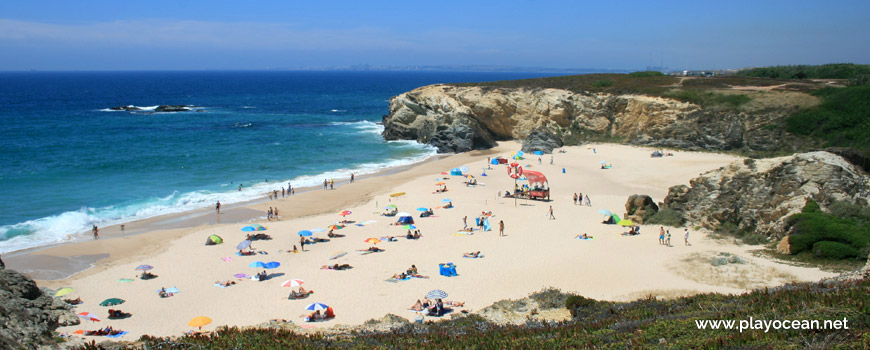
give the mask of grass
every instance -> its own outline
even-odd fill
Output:
[[[726,348],[781,349],[826,348],[862,349],[870,345],[866,330],[870,325],[870,280],[862,281],[794,284],[772,289],[761,289],[737,296],[714,294],[706,294],[663,300],[649,297],[630,302],[606,302],[570,295],[564,298],[573,316],[572,320],[558,323],[530,321],[523,325],[495,325],[476,315],[460,316],[450,320],[423,325],[407,325],[400,329],[389,332],[356,331],[335,335],[317,333],[297,334],[290,330],[221,328],[210,334],[184,336],[177,338],[160,338],[144,337],[134,344],[90,344],[77,349],[388,349],[521,349],[588,348],[613,349],[638,348],[711,349]],[[695,320],[747,320],[751,318],[765,320],[848,320],[849,330],[737,330],[711,329],[699,330]]]
[[[680,90],[664,96],[686,102],[697,104],[705,107],[720,106],[735,108],[747,103],[752,100],[749,96],[741,94],[721,94],[710,91],[696,90]]]
[[[781,79],[852,79],[857,76],[870,74],[870,65],[864,65],[845,63],[843,64],[805,65],[793,65],[764,67],[742,70],[737,73],[738,76],[751,77],[761,77]]]
[[[678,227],[682,226],[685,221],[681,212],[671,209],[663,209],[643,221],[647,224],[654,225],[660,225],[674,227]]]
[[[809,136],[826,141],[826,147],[847,147],[859,150],[866,156],[870,156],[870,118],[866,117],[870,114],[870,86],[852,86],[843,88],[827,88],[816,91],[811,94],[822,98],[823,102],[817,106],[792,116],[786,120],[786,131],[796,134]]]

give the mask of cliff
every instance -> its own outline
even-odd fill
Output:
[[[569,144],[585,140],[613,140],[630,144],[696,150],[747,150],[758,151],[791,150],[795,148],[796,139],[777,127],[793,112],[818,102],[815,97],[795,91],[763,91],[725,89],[705,90],[700,96],[713,96],[710,101],[738,101],[732,105],[710,103],[704,106],[671,98],[668,91],[678,91],[678,87],[664,88],[660,96],[626,93],[575,91],[555,88],[430,85],[391,98],[389,112],[383,119],[385,128],[383,135],[386,140],[410,139],[435,146],[442,152],[461,152],[492,147],[498,140],[525,139],[533,130],[544,129]]]
[[[731,223],[745,230],[752,230],[769,237],[780,238],[786,234],[786,222],[789,216],[799,213],[810,198],[825,208],[836,200],[866,206],[870,197],[870,178],[858,168],[839,156],[828,152],[810,152],[791,156],[757,160],[749,159],[732,163],[727,166],[707,172],[690,181],[690,186],[681,185],[670,188],[662,208],[680,211],[688,221],[712,229],[724,223]]]
[[[32,349],[41,346],[49,346],[54,344],[55,330],[59,325],[71,325],[80,323],[77,316],[71,311],[71,307],[60,300],[52,297],[39,288],[34,281],[22,274],[12,270],[0,269],[0,348],[7,349]]]

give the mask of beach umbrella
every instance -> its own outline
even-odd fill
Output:
[[[211,323],[212,321],[213,320],[208,317],[204,316],[197,316],[192,319],[188,322],[188,326],[194,327],[198,327],[201,330],[202,327]]]
[[[241,279],[247,278],[251,277],[249,275],[242,273],[237,273],[239,274],[235,274],[234,277]]]
[[[397,192],[399,193],[394,193],[390,194],[390,197],[397,197],[405,195],[405,192]]]
[[[381,240],[377,238],[371,237],[367,239],[364,242],[368,243],[373,244],[373,245],[378,243],[382,241]]]
[[[397,209],[397,206],[392,204],[390,204],[386,206],[385,209]]]
[[[445,185],[445,182],[441,181],[443,182],[438,182],[435,184],[436,186],[439,185]]]
[[[448,173],[446,172],[442,172],[439,174],[444,175],[448,175]]]
[[[103,301],[98,305],[103,306],[112,306],[122,304],[126,301],[125,300],[118,298],[111,298]]]
[[[135,270],[140,271],[147,271],[153,269],[153,266],[149,265],[139,265],[139,266],[135,268]]]
[[[423,207],[419,207],[421,208],[418,208],[415,210],[423,212],[428,211],[428,209]]]
[[[304,282],[303,280],[297,279],[291,279],[282,283],[282,287],[288,287],[293,288],[301,286]]]
[[[627,219],[620,220],[617,224],[621,226],[633,226],[635,225],[632,221]]]
[[[74,291],[74,289],[69,287],[65,287],[67,288],[63,288],[57,291],[55,294],[56,297],[60,297],[68,294]]]
[[[316,302],[309,305],[304,309],[310,311],[326,310],[329,306],[325,304]]]
[[[311,231],[313,233],[325,232],[326,230],[322,228],[315,228],[308,230]]]
[[[249,267],[256,268],[265,268],[265,263],[264,263],[260,261],[256,261],[249,264]]]
[[[97,316],[89,312],[84,312],[77,314],[78,317],[91,321],[99,322],[100,320]]]
[[[598,211],[599,213],[605,216],[611,216],[612,214],[613,213],[608,210],[604,209]]]
[[[238,244],[237,247],[238,250],[242,250],[246,248],[250,247],[251,243],[252,243],[251,240],[244,240]]]
[[[463,167],[460,167],[460,170],[464,173],[466,173],[470,171],[469,167],[465,166],[461,166]]]
[[[416,229],[416,226],[412,225],[405,225],[401,228],[406,229]]]
[[[312,231],[306,230],[301,230],[303,231],[299,231],[298,234],[300,236],[311,236],[313,234]]]
[[[341,212],[340,211],[339,215],[344,217],[349,215],[353,213],[352,212],[348,210],[345,210]]]
[[[604,164],[608,162],[605,160],[603,160],[598,163],[600,164]]]
[[[267,269],[272,269],[276,268],[280,266],[280,263],[278,262],[272,261],[272,262],[265,263],[263,267]]]
[[[343,228],[344,227],[340,226],[334,224],[327,227],[327,229],[334,230],[338,230]]]
[[[516,154],[521,156],[525,154],[524,153],[523,151],[517,151]]]
[[[442,290],[438,289],[434,290],[432,290],[426,294],[426,298],[433,299],[442,299],[447,298],[448,294]]]
[[[347,253],[346,251],[340,251],[331,255],[329,259],[332,260],[339,258],[348,254]]]
[[[263,231],[267,230],[267,228],[258,224],[254,224],[254,225],[247,226],[241,229],[242,231],[246,232],[259,231]]]
[[[452,200],[448,198],[444,198],[446,199],[442,199],[441,202],[448,203],[448,202],[452,202]]]
[[[407,217],[412,216],[412,215],[406,212],[401,212],[396,215],[396,216],[400,218],[403,217]]]

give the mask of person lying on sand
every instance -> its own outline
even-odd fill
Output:
[[[257,254],[253,251],[249,251],[239,250],[239,255],[244,256],[249,256]]]
[[[446,209],[448,208],[452,208],[453,206],[452,202],[448,202],[447,204],[442,207]]]
[[[379,248],[375,246],[373,246],[363,250],[358,250],[356,251],[365,252],[382,252],[386,250]]]
[[[393,279],[402,280],[406,278],[407,277],[406,273],[402,272],[404,273],[394,274],[392,277]]]
[[[158,276],[147,271],[146,271],[141,274],[140,279],[145,280],[149,280],[155,278],[159,277]]]
[[[327,242],[331,241],[329,239],[325,239],[316,237],[313,237],[313,242],[316,243]]]
[[[338,238],[345,237],[345,235],[343,234],[337,234],[332,232],[332,230],[330,230],[330,231],[327,235],[328,237],[333,238]]]
[[[82,304],[83,302],[79,296],[78,298],[74,299],[64,299],[64,303],[65,302],[71,305],[75,305]]]
[[[165,287],[162,287],[158,294],[161,298],[165,298],[173,296],[174,294],[165,290]]]
[[[322,269],[329,270],[343,270],[350,269],[352,266],[348,264],[336,264],[332,265],[324,265],[320,268]]]
[[[409,309],[412,310],[417,311],[421,311],[425,308],[424,307],[422,303],[421,300],[418,299],[414,305]]]
[[[230,285],[234,285],[237,283],[234,281],[228,280],[223,282],[219,281],[216,281],[215,284],[225,287],[232,286]]]
[[[123,312],[124,311],[120,310],[109,309],[108,312],[108,318],[111,319],[121,319],[119,318],[129,317],[131,314]]]
[[[290,294],[287,299],[299,299],[304,298],[313,293],[315,292],[313,291],[305,290],[304,288],[300,286],[298,291],[296,290],[291,290]]]
[[[465,253],[463,253],[463,257],[472,258],[477,258],[481,255],[479,250],[475,252]]]
[[[595,237],[591,236],[590,236],[585,233],[584,234],[575,236],[575,239],[591,239]]]

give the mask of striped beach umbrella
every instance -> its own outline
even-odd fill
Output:
[[[367,239],[364,242],[372,244],[376,244],[380,242],[381,242],[381,240],[377,238],[371,237]]]
[[[341,212],[340,211],[339,215],[344,217],[349,215],[353,213],[352,212],[348,210],[345,210]]]
[[[78,317],[91,321],[99,322],[100,320],[97,316],[89,312],[84,312],[77,314]]]
[[[303,280],[299,279],[291,279],[282,283],[282,287],[288,287],[293,288],[301,286],[304,282]]]
[[[447,298],[448,294],[442,290],[438,289],[434,290],[432,290],[426,294],[426,298],[433,299],[442,299]]]
[[[304,309],[310,311],[326,310],[329,306],[325,304],[316,302],[311,304],[310,304]]]

